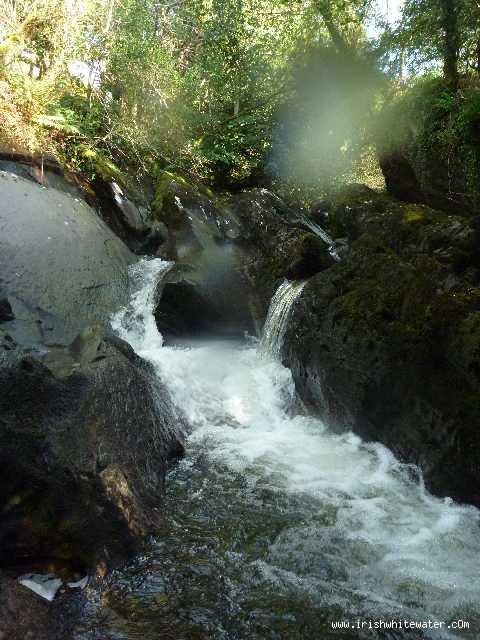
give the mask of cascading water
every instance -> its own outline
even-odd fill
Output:
[[[302,215],[300,219],[305,226],[316,235],[322,239],[325,244],[327,244],[330,255],[337,261],[341,259],[335,247],[335,243],[332,237],[322,227],[306,216]]]
[[[267,358],[250,344],[209,341],[190,348],[163,347],[150,318],[156,278],[167,270],[167,264],[157,260],[139,264],[134,275],[144,274],[143,286],[133,295],[131,307],[117,316],[113,325],[156,369],[193,426],[185,457],[170,473],[167,483],[165,526],[147,553],[121,572],[114,573],[101,591],[92,593],[85,617],[76,632],[75,640],[196,639],[206,640],[345,639],[475,638],[480,634],[480,583],[477,564],[480,550],[479,511],[432,497],[424,489],[417,468],[399,463],[387,449],[378,444],[367,444],[351,433],[334,434],[315,418],[289,415],[295,389],[290,372],[273,358]],[[290,308],[302,290],[284,284],[273,300],[263,344],[277,354]],[[376,630],[367,624],[392,620],[413,623],[468,622],[470,628]],[[332,622],[358,623],[368,627],[333,629]]]
[[[278,288],[273,297],[268,313],[263,332],[260,348],[262,352],[279,360],[283,346],[284,339],[293,308],[305,285],[306,281],[295,281],[291,282],[286,279]]]
[[[274,193],[266,189],[261,189],[261,192],[267,195],[277,201],[282,209],[288,209],[293,217],[298,217],[298,220],[313,233],[319,237],[328,247],[330,255],[337,261],[341,259],[335,247],[335,243],[333,239],[326,230],[306,215],[301,213],[296,213],[288,208],[282,200]]]
[[[301,216],[301,220],[313,233],[321,238],[327,245],[332,246],[333,244],[333,239],[322,227],[306,216]]]
[[[113,318],[111,323],[114,331],[122,338],[129,342],[134,349],[138,352],[142,351],[148,344],[148,349],[160,349],[163,344],[163,339],[156,326],[154,315],[157,293],[157,287],[168,272],[172,267],[174,263],[161,260],[145,260],[134,265],[129,269],[130,283],[133,290],[132,298],[128,306],[118,312]]]

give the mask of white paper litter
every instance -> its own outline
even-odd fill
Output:
[[[55,578],[54,574],[26,574],[18,578],[18,582],[38,595],[51,602],[62,585],[62,580]]]
[[[71,582],[67,583],[67,586],[71,588],[76,588],[83,589],[87,586],[88,582],[88,576],[85,576],[84,578],[76,582]]]

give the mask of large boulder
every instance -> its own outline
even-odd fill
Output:
[[[105,323],[117,308],[129,300],[127,266],[136,259],[123,243],[82,199],[53,188],[48,188],[9,172],[0,171],[0,196],[2,200],[0,211],[0,284],[15,317],[9,324],[9,332],[22,343],[69,344],[86,325],[98,322]]]
[[[464,164],[466,149],[457,149],[454,158],[445,159],[442,150],[434,147],[426,154],[421,140],[413,140],[396,149],[381,151],[379,157],[379,164],[385,179],[386,187],[391,195],[407,202],[424,203],[437,208],[462,215],[466,213],[479,212],[480,195],[470,183],[472,177],[467,173]]]
[[[167,392],[151,368],[138,357],[126,343],[109,334],[111,315],[130,300],[128,266],[136,260],[129,250],[87,203],[67,189],[48,187],[10,170],[0,172],[0,192],[3,204],[0,213],[0,389],[0,561],[4,567],[62,560],[85,571],[97,565],[110,566],[124,557],[157,523],[167,461],[181,453],[183,424]]]
[[[0,149],[0,170],[46,188],[61,192],[83,201],[96,211],[100,217],[117,237],[122,240],[136,254],[155,253],[166,240],[166,235],[153,220],[148,202],[151,197],[151,183],[147,180],[140,186],[131,180],[109,161],[96,154],[96,161],[92,167],[92,171],[95,175],[95,180],[88,180],[82,174],[68,171],[59,164],[57,160],[47,155],[35,155]]]
[[[98,562],[113,563],[123,557],[135,540],[149,532],[158,518],[157,506],[162,492],[167,460],[181,453],[181,420],[174,408],[167,391],[146,363],[139,358],[127,344],[115,337],[106,337],[79,363],[69,349],[56,348],[42,355],[33,355],[9,341],[3,343],[0,352],[0,383],[2,390],[0,401],[0,503],[3,513],[0,529],[0,560],[2,564],[31,562],[42,558],[61,559],[86,570]],[[73,367],[68,371],[64,363],[70,358]]]
[[[155,313],[157,327],[167,341],[181,338],[213,336],[222,337],[240,337],[246,332],[253,333],[252,315],[248,300],[252,293],[247,288],[240,271],[240,264],[234,262],[232,255],[214,262],[211,252],[207,261],[191,265],[178,265],[171,270],[160,284],[160,300]]]
[[[461,79],[461,88],[454,93],[441,78],[432,78],[397,94],[391,103],[386,104],[377,123],[377,148],[380,165],[384,175],[388,191],[394,196],[409,202],[422,202],[436,208],[463,215],[480,212],[480,190],[479,183],[480,149],[479,141],[480,121],[478,106],[480,93],[476,80],[472,81],[473,77]]]
[[[466,276],[475,275],[476,270],[480,265],[480,258],[477,251],[479,244],[479,227],[475,218],[447,214],[422,204],[406,204],[362,185],[350,185],[338,193],[336,197],[324,205],[329,211],[327,226],[333,235],[340,236],[350,245],[364,234],[371,238],[376,238],[380,244],[393,250],[400,255],[409,260],[418,255],[431,255],[446,268],[442,271],[446,276],[467,271]]]
[[[353,197],[331,206],[330,221],[351,241],[351,252],[342,262],[310,279],[294,309],[286,337],[284,359],[293,372],[299,394],[310,408],[338,430],[351,429],[366,439],[383,442],[403,460],[418,464],[424,472],[428,486],[436,493],[480,505],[480,468],[478,461],[480,418],[479,374],[480,370],[480,313],[479,240],[475,224],[465,218],[441,213],[420,205],[406,205],[374,193],[363,192],[356,202]]]

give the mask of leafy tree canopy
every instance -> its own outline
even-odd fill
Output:
[[[405,0],[401,21],[393,25],[379,18],[379,2],[371,0],[0,0],[0,89],[3,99],[0,126],[4,143],[22,149],[52,152],[74,167],[93,175],[108,163],[136,175],[167,169],[184,172],[222,187],[238,187],[273,176],[298,183],[329,182],[346,172],[368,147],[370,122],[377,105],[404,82],[433,69],[444,76],[454,92],[462,75],[480,72],[480,3],[476,0]],[[375,17],[381,31],[371,31]]]

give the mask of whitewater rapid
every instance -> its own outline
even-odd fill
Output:
[[[480,614],[480,584],[478,559],[480,555],[479,510],[433,497],[424,488],[420,472],[414,466],[401,464],[388,449],[376,443],[365,443],[352,433],[334,434],[319,419],[291,413],[296,393],[291,374],[278,360],[283,328],[277,324],[288,320],[290,308],[278,313],[275,307],[287,298],[294,304],[304,284],[283,285],[269,312],[262,349],[252,340],[233,342],[213,340],[188,347],[165,347],[154,323],[153,310],[156,303],[157,284],[172,265],[160,260],[144,261],[132,268],[133,294],[131,304],[113,319],[113,329],[143,357],[152,363],[192,427],[180,469],[189,470],[200,450],[221,479],[217,491],[227,490],[233,474],[240,475],[246,484],[239,501],[254,501],[259,486],[295,504],[295,515],[269,543],[263,558],[249,561],[265,581],[279,589],[304,594],[313,607],[323,607],[342,613],[341,618],[396,616],[412,620],[469,620],[478,625]],[[431,638],[464,638],[460,632],[433,630]]]

